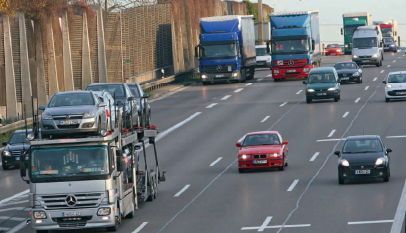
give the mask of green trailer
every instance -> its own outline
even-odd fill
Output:
[[[361,12],[357,13],[351,13],[343,14],[343,27],[340,34],[344,35],[344,50],[345,54],[351,54],[352,48],[352,39],[354,31],[360,26],[364,26],[371,25],[372,21],[371,15],[369,13],[365,12]]]

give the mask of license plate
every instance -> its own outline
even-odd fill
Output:
[[[16,159],[14,160],[19,161],[20,159],[20,157],[18,156],[14,158]]]
[[[326,93],[316,93],[317,96],[326,96],[328,94]]]
[[[371,61],[368,60],[362,60],[362,63],[367,63]]]
[[[267,164],[267,160],[255,160],[254,159],[253,164]]]
[[[59,124],[62,125],[71,125],[78,124],[78,121],[74,120],[63,120],[62,122],[61,120]]]
[[[63,212],[63,216],[66,217],[74,217],[82,215],[79,213],[81,212],[75,211],[66,211],[68,212]]]
[[[287,70],[287,73],[295,73],[297,71],[294,69],[291,69]]]
[[[349,77],[342,77],[341,80],[349,80]]]
[[[367,169],[363,169],[365,170],[355,170],[355,175],[367,175],[371,174],[371,170]]]
[[[219,74],[214,76],[217,78],[221,78],[224,77],[224,74]]]

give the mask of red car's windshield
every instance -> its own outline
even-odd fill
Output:
[[[251,146],[268,145],[280,145],[280,140],[278,135],[276,134],[255,134],[253,135],[249,135],[245,137],[244,141],[242,146],[245,147]]]

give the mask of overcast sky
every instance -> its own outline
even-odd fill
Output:
[[[392,19],[397,20],[399,24],[404,24],[399,26],[399,32],[402,42],[406,47],[406,0],[263,0],[263,2],[275,8],[275,11],[319,10],[320,14],[321,34],[322,41],[335,41],[340,42],[343,40],[340,34],[340,29],[342,25],[342,13],[353,12],[367,11],[372,14],[372,19],[375,20],[384,21]],[[256,2],[256,0],[251,1]]]

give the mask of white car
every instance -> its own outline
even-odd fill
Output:
[[[271,56],[268,52],[267,49],[267,45],[256,45],[256,67],[259,68],[271,68],[272,61]]]
[[[385,98],[386,102],[388,102],[393,99],[405,99],[406,97],[406,71],[401,71],[397,72],[393,72],[389,73],[387,79],[382,83],[386,84],[385,87]]]

